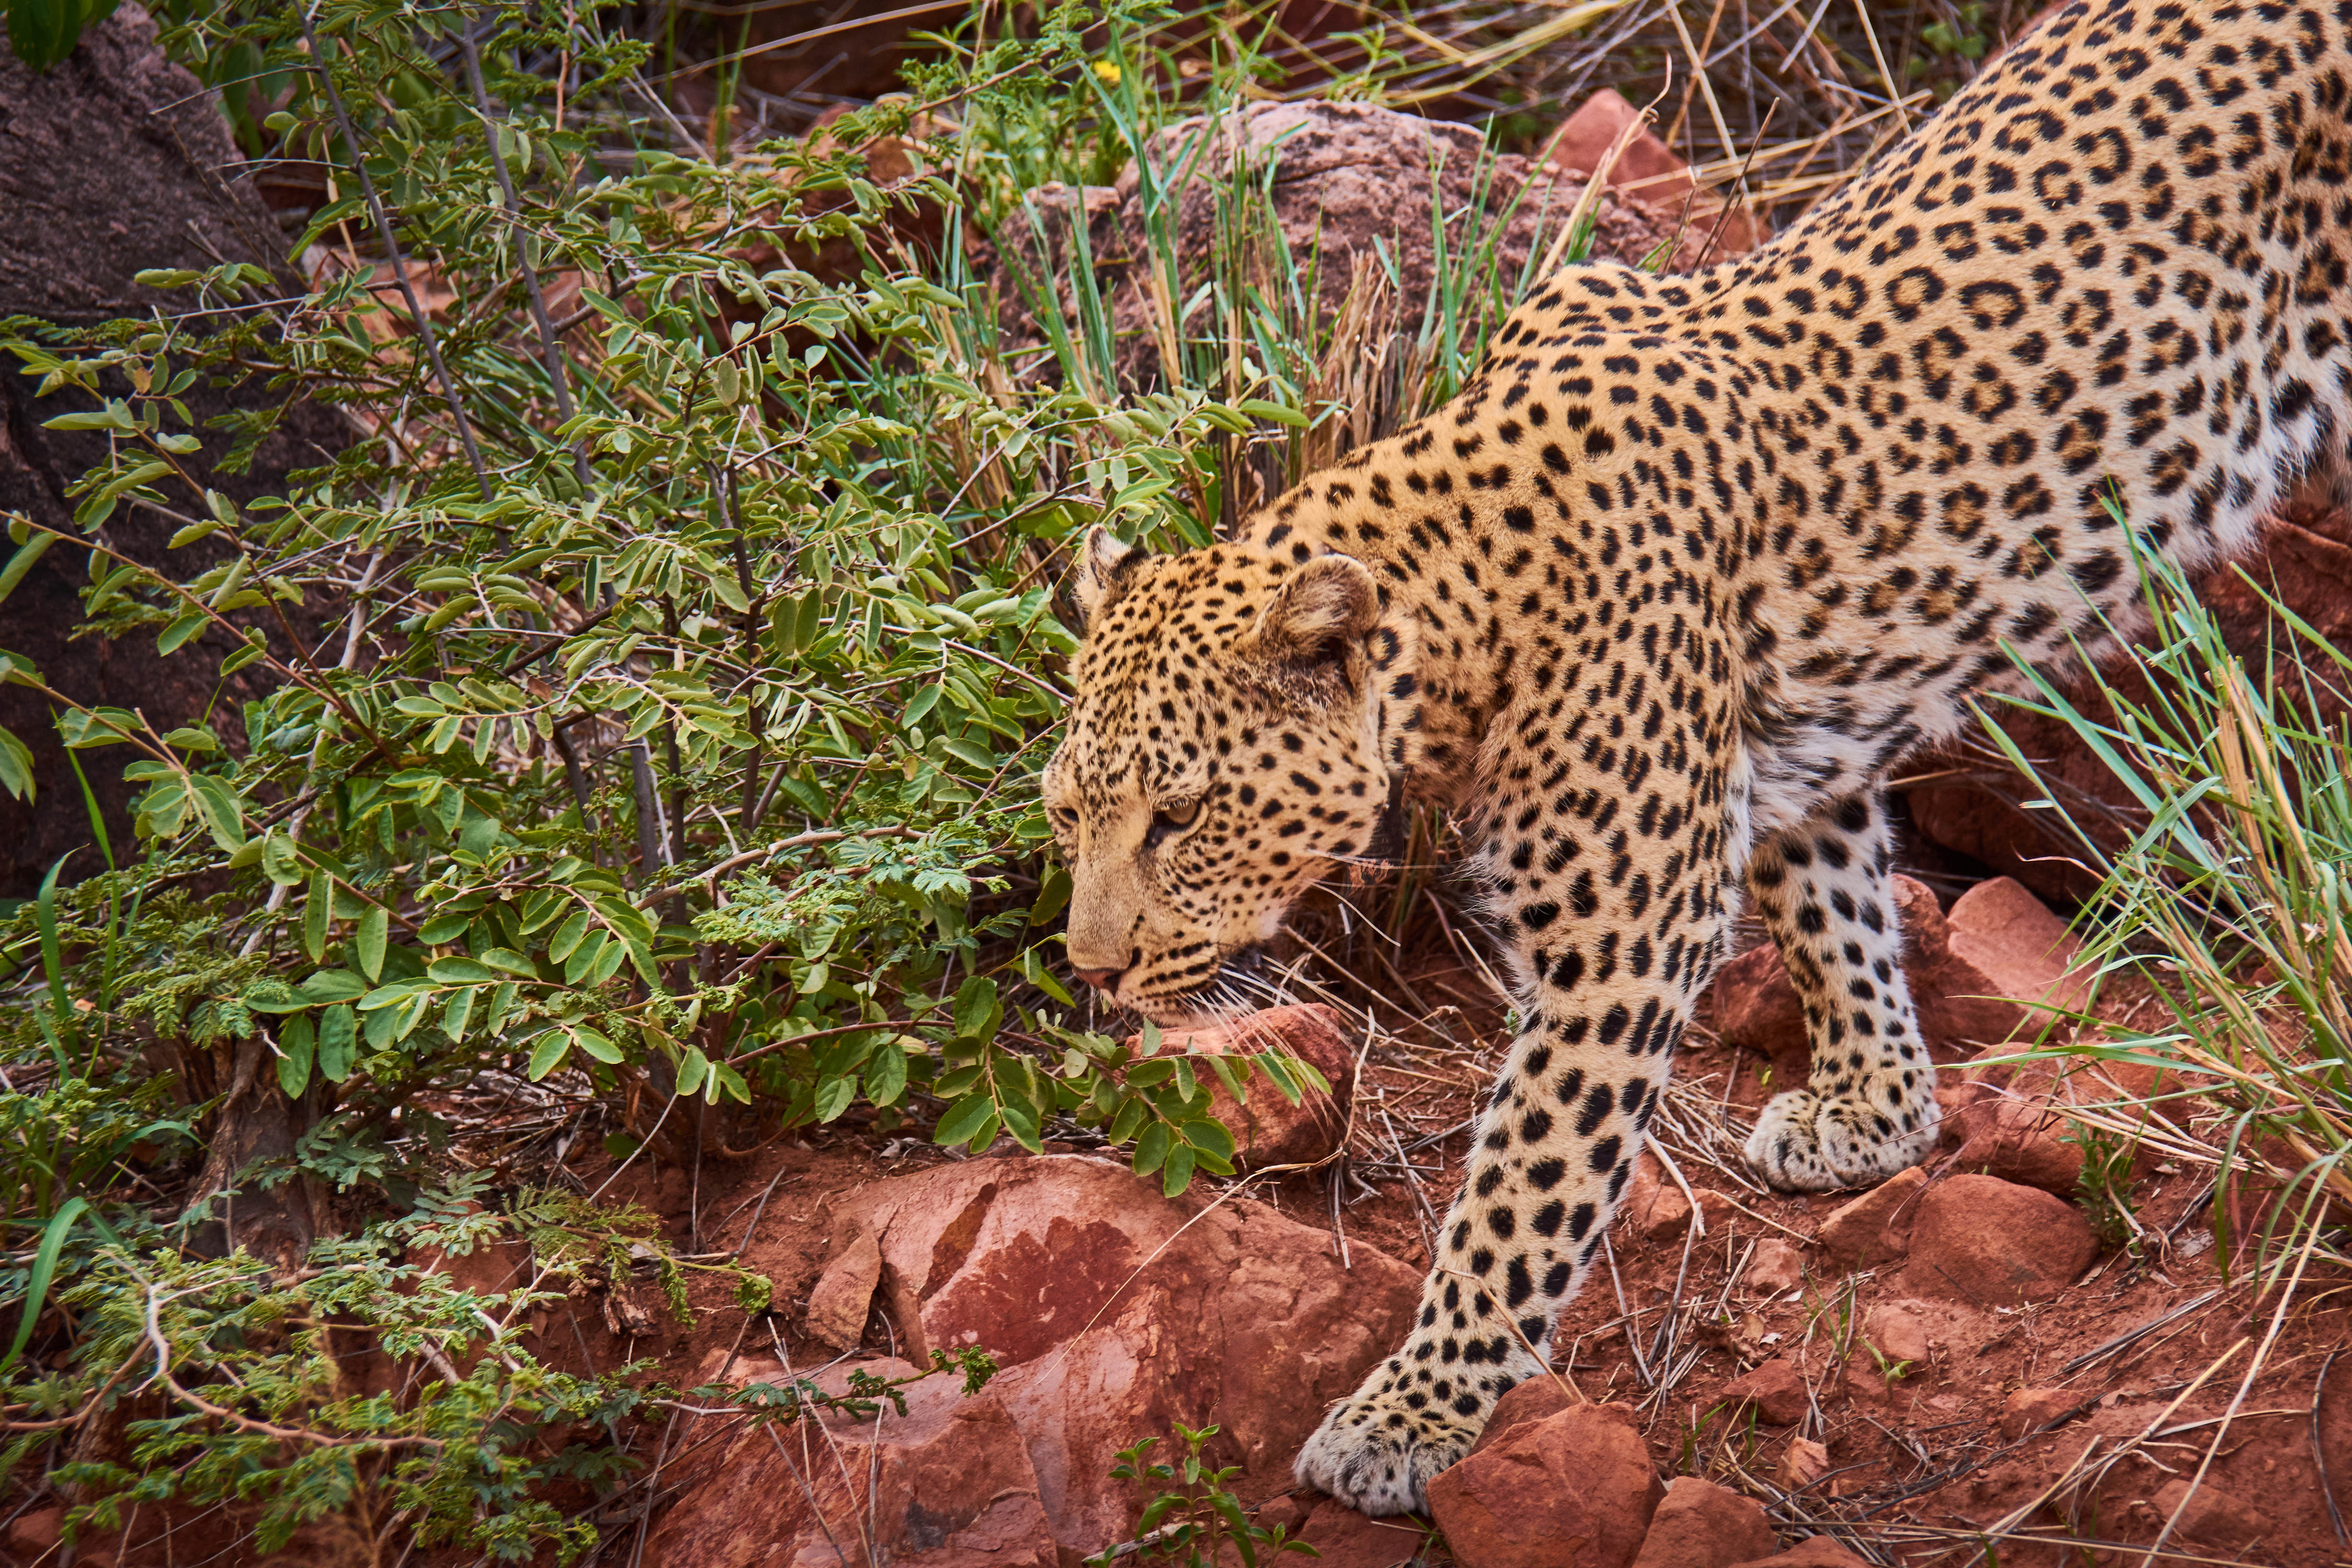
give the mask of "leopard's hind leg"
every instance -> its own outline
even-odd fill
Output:
[[[1829,802],[1811,818],[1759,841],[1748,865],[1748,884],[1760,917],[1777,945],[1803,1005],[1812,1048],[1808,1086],[1773,1098],[1744,1151],[1750,1163],[1771,1185],[1783,1190],[1819,1191],[1872,1184],[1924,1160],[1937,1142],[1938,1121],[1934,1072],[1900,964],[1901,937],[1893,897],[1891,838],[1881,794],[1871,789]]]

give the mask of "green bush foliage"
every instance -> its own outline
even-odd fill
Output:
[[[1147,265],[1182,297],[1139,384],[1085,257],[1053,290],[980,262],[1045,240],[1031,187],[1107,182],[1178,114],[1238,100],[1256,68],[1231,17],[1209,46],[1219,63],[1180,108],[1163,12],[1139,3],[1046,13],[1023,36],[950,35],[905,97],[751,152],[688,137],[606,7],[512,0],[477,14],[341,0],[310,10],[240,5],[162,13],[167,47],[224,95],[247,146],[330,168],[333,187],[290,249],[329,264],[304,275],[243,263],[143,275],[185,304],[90,331],[0,322],[0,343],[54,410],[49,426],[103,439],[106,457],[70,488],[71,528],[9,517],[0,602],[45,555],[85,568],[83,636],[143,638],[220,682],[209,710],[170,728],[53,686],[27,658],[0,651],[0,676],[45,698],[78,769],[117,767],[138,786],[132,837],[110,838],[82,774],[99,850],[1,919],[5,1123],[8,1460],[69,1489],[74,1529],[109,1527],[139,1500],[257,1505],[265,1539],[353,1503],[502,1558],[590,1539],[544,1499],[554,1481],[617,1485],[606,1434],[649,1398],[637,1367],[572,1377],[535,1363],[513,1326],[548,1284],[655,1259],[679,1300],[684,1275],[644,1215],[545,1190],[494,1190],[443,1155],[455,1096],[527,1079],[604,1109],[612,1155],[635,1161],[722,1113],[787,1129],[866,1108],[976,1150],[1004,1135],[1034,1151],[1055,1125],[1118,1145],[1171,1194],[1233,1163],[1211,1091],[1302,1093],[1314,1069],[1279,1054],[1195,1063],[1092,1030],[1062,976],[1052,923],[1067,894],[1034,785],[1061,714],[1066,542],[1095,522],[1166,548],[1201,542],[1267,480],[1294,479],[1351,438],[1331,365],[1362,354],[1314,305],[1314,257],[1290,254],[1261,174],[1217,175],[1218,241],[1205,283],[1176,251],[1174,189],[1146,178]],[[1391,424],[1451,396],[1527,279],[1496,260],[1486,216],[1432,212],[1453,246],[1403,332]],[[204,1254],[224,1188],[265,1194],[294,1182],[332,1194],[350,1223],[305,1260]],[[277,499],[239,507],[221,487],[306,400],[342,420],[349,442]],[[486,1301],[405,1262],[413,1249],[495,1233],[529,1241],[538,1264],[527,1289]],[[196,1178],[232,1118],[231,1064],[262,1050],[258,1096],[293,1126],[293,1151]],[[398,1398],[348,1394],[326,1340],[341,1332],[423,1373]],[[105,525],[137,510],[173,525],[164,559],[138,558]],[[70,1457],[91,1420],[132,1415],[127,1442],[96,1459]],[[0,787],[30,795],[29,752],[0,733]],[[916,172],[883,180],[865,151],[889,136]],[[199,422],[187,397],[216,388],[244,412]],[[215,1099],[173,1077],[191,1059],[218,1068]],[[764,1307],[766,1282],[728,1269],[739,1305]]]

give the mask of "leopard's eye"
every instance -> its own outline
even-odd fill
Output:
[[[1155,812],[1146,840],[1146,847],[1155,847],[1165,839],[1188,828],[1198,819],[1201,802],[1197,799],[1171,803]]]

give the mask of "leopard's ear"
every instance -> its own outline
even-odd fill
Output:
[[[1281,583],[1239,644],[1240,652],[1266,664],[1296,668],[1341,668],[1379,624],[1381,609],[1377,585],[1370,571],[1359,561],[1344,555],[1327,554],[1307,561]]]
[[[1080,547],[1073,589],[1081,615],[1087,625],[1093,624],[1105,605],[1114,598],[1133,569],[1146,558],[1148,552],[1119,541],[1105,528],[1091,527]]]

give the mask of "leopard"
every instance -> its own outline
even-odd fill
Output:
[[[1432,1480],[1469,1450],[1507,1389],[1547,1370],[1553,1322],[1594,1265],[1702,994],[1751,909],[1804,1004],[1809,1073],[1764,1105],[1744,1154],[1773,1188],[1809,1193],[1871,1185],[1928,1158],[1940,1134],[1936,1068],[1902,971],[1887,781],[1906,755],[1962,735],[1986,700],[2129,634],[2158,566],[2190,571],[2250,551],[2291,484],[2345,470],[2352,428],[2352,0],[2075,0],[2015,42],[1893,148],[1759,247],[1688,276],[1576,263],[1535,282],[1450,405],[1309,476],[1204,547],[1152,552],[1097,527],[1076,543],[1070,587],[1082,625],[1062,742],[1040,776],[1045,809],[1069,877],[1067,963],[1106,1002],[1169,1026],[1223,1018],[1264,994],[1263,959],[1310,887],[1382,854],[1402,804],[1448,814],[1517,1004],[1504,1060],[1476,1109],[1464,1172],[1403,1342],[1328,1411],[1296,1458],[1297,1479],[1372,1515],[1424,1510]]]

